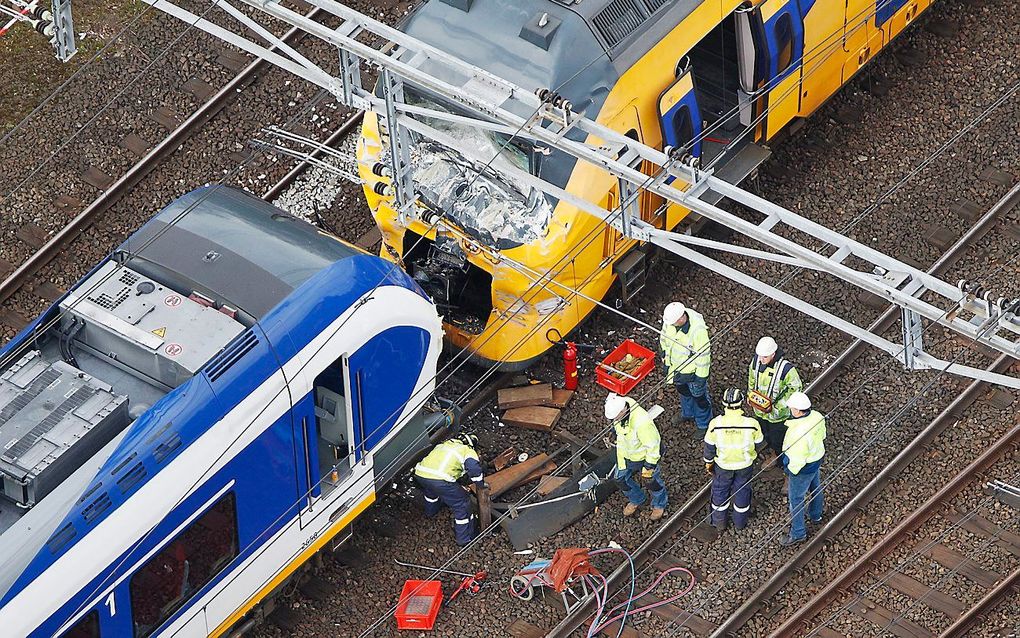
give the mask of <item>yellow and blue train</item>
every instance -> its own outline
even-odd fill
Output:
[[[736,184],[769,156],[765,146],[795,119],[809,116],[927,8],[929,0],[428,0],[401,27],[412,36],[530,90],[553,89],[573,104],[573,110],[654,147],[684,148],[723,178]],[[564,201],[554,201],[519,183],[500,167],[522,168],[611,211],[621,203],[621,185],[604,171],[520,139],[456,124],[429,122],[494,160],[482,173],[450,151],[420,138],[411,155],[420,205],[442,213],[442,225],[397,215],[382,164],[386,158],[386,131],[375,114],[366,115],[358,151],[359,169],[368,202],[384,239],[383,256],[396,260],[430,293],[443,313],[447,338],[454,346],[470,346],[477,357],[511,370],[527,366],[551,346],[549,335],[568,335],[611,292],[616,281],[624,301],[640,289],[647,266],[645,247]],[[644,192],[633,203],[644,220],[672,230],[689,212]],[[454,111],[426,92],[407,87],[408,100]],[[549,279],[537,292],[533,282],[543,274]]]

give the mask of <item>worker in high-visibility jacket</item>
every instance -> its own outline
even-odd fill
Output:
[[[795,366],[785,358],[776,341],[771,337],[766,336],[759,340],[748,370],[748,402],[751,406],[755,417],[759,422],[768,445],[777,457],[782,453],[787,421],[790,417],[788,401],[792,394],[803,390],[803,382]]]
[[[804,518],[805,500],[807,500],[807,515],[814,524],[821,524],[823,512],[823,498],[820,477],[820,468],[825,452],[826,421],[823,415],[817,411],[811,410],[810,398],[802,392],[795,392],[787,401],[792,417],[786,422],[787,430],[783,446],[784,452],[783,461],[789,480],[788,498],[791,516],[791,528],[789,534],[779,540],[781,545],[790,546],[803,542],[807,535]]]
[[[708,389],[708,379],[711,361],[710,341],[706,324],[703,316],[678,302],[672,302],[666,306],[663,312],[663,324],[660,334],[660,347],[663,352],[667,383],[674,384],[680,397],[681,411],[674,415],[673,424],[678,425],[682,420],[693,419],[697,428],[705,431],[713,415],[713,411]]]
[[[468,489],[457,482],[465,475],[477,486],[484,486],[484,474],[476,451],[477,437],[470,434],[464,434],[440,443],[414,468],[415,478],[423,493],[425,504],[425,515],[430,518],[438,514],[444,504],[451,509],[454,519],[454,529],[457,545],[464,547],[477,536],[476,518],[473,514]]]
[[[628,500],[623,512],[625,517],[633,516],[646,499],[643,487],[647,488],[651,494],[651,520],[656,521],[662,518],[668,503],[666,488],[662,480],[659,464],[661,453],[660,435],[653,420],[643,408],[633,399],[610,393],[605,402],[605,416],[612,421],[616,433],[617,467],[615,478]],[[635,475],[640,475],[641,485],[635,479]]]
[[[732,518],[735,529],[740,530],[746,526],[752,498],[751,480],[754,462],[758,453],[766,444],[758,422],[744,414],[742,408],[745,397],[740,389],[727,389],[723,398],[724,413],[711,420],[704,442],[704,459],[706,471],[712,475],[711,522],[720,532],[726,529],[730,505],[733,509]]]

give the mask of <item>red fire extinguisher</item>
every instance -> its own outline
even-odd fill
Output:
[[[577,359],[578,351],[575,342],[567,342],[563,352],[564,374],[564,388],[571,391],[576,390],[578,383],[578,376]]]

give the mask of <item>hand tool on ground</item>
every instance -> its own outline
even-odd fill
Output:
[[[480,571],[473,575],[465,577],[449,598],[450,604],[458,597],[461,592],[466,591],[473,595],[480,592],[482,584],[488,576],[487,571]]]

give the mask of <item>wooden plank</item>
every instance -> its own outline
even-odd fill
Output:
[[[1004,529],[989,520],[975,514],[969,514],[965,517],[962,513],[954,511],[943,515],[947,520],[974,534],[987,538],[997,537],[996,544],[1006,551],[1020,557],[1020,535]]]
[[[655,569],[659,571],[665,571],[672,568],[681,567],[690,571],[694,576],[697,582],[704,581],[703,573],[695,566],[686,561],[678,558],[671,554],[663,554],[656,559],[652,564]]]
[[[817,636],[821,638],[846,638],[844,635],[830,628],[826,627],[814,628],[812,635]]]
[[[119,146],[130,152],[137,157],[142,157],[151,149],[151,144],[135,133],[130,133],[119,142]]]
[[[107,190],[115,181],[113,177],[97,167],[93,166],[89,166],[81,175],[82,179],[88,184],[101,191]]]
[[[550,460],[548,454],[542,453],[525,461],[490,475],[485,478],[490,487],[490,498],[496,498],[520,484],[535,470],[541,468]]]
[[[925,550],[926,554],[948,569],[953,570],[986,589],[991,589],[1004,577],[1000,574],[982,567],[962,554],[942,544],[935,544]]]
[[[544,497],[565,483],[569,481],[569,478],[549,475],[546,475],[541,477],[539,484],[537,488],[537,492],[540,496]]]
[[[544,638],[546,631],[521,619],[517,619],[506,628],[509,635],[513,638]]]
[[[651,613],[668,622],[673,623],[678,627],[685,627],[696,636],[710,636],[717,629],[718,625],[688,611],[673,603],[667,603],[651,609]],[[659,598],[651,594],[647,594],[635,600],[635,606],[640,607],[660,602]]]
[[[161,106],[156,109],[151,116],[152,119],[164,128],[168,130],[174,130],[181,124],[182,118],[174,111],[166,107]]]
[[[933,636],[931,632],[904,618],[898,618],[899,614],[893,612],[866,598],[854,600],[850,607],[850,611],[856,615],[874,624],[885,632],[904,638],[927,638]]]
[[[554,408],[533,405],[525,407],[513,408],[504,413],[501,421],[514,426],[544,431],[550,431],[559,419],[561,411]]]
[[[575,391],[553,388],[552,391],[552,398],[548,401],[541,404],[546,406],[560,409],[564,409],[573,397]]]
[[[539,480],[545,475],[553,473],[557,469],[557,465],[554,461],[550,460],[530,473],[522,480],[517,485],[522,485],[532,481]]]
[[[607,638],[617,638],[618,635],[621,638],[643,638],[643,635],[640,631],[628,624],[623,627],[622,634],[620,631],[620,621],[616,621],[611,623],[601,630],[599,633]]]
[[[6,308],[0,308],[0,324],[7,326],[16,331],[20,331],[23,327],[29,323],[29,319],[20,313],[12,309]]]
[[[491,525],[492,521],[491,504],[490,489],[484,486],[476,490],[477,499],[479,510],[479,522],[481,530],[485,530]]]
[[[933,589],[911,577],[898,571],[892,570],[884,576],[885,581],[889,586],[914,599],[954,619],[966,612],[967,606],[957,599],[937,589]]]
[[[16,266],[0,256],[0,277],[4,277],[15,270]]]
[[[42,227],[30,222],[25,222],[15,232],[16,237],[32,248],[38,249],[46,243],[47,233]]]
[[[498,397],[497,401],[499,409],[506,410],[513,408],[532,406],[540,406],[552,400],[552,388],[550,384],[537,384],[520,387],[505,388],[498,391]]]
[[[515,459],[517,455],[516,451],[513,447],[509,447],[501,453],[492,459],[492,464],[496,471],[499,471],[507,467]]]

